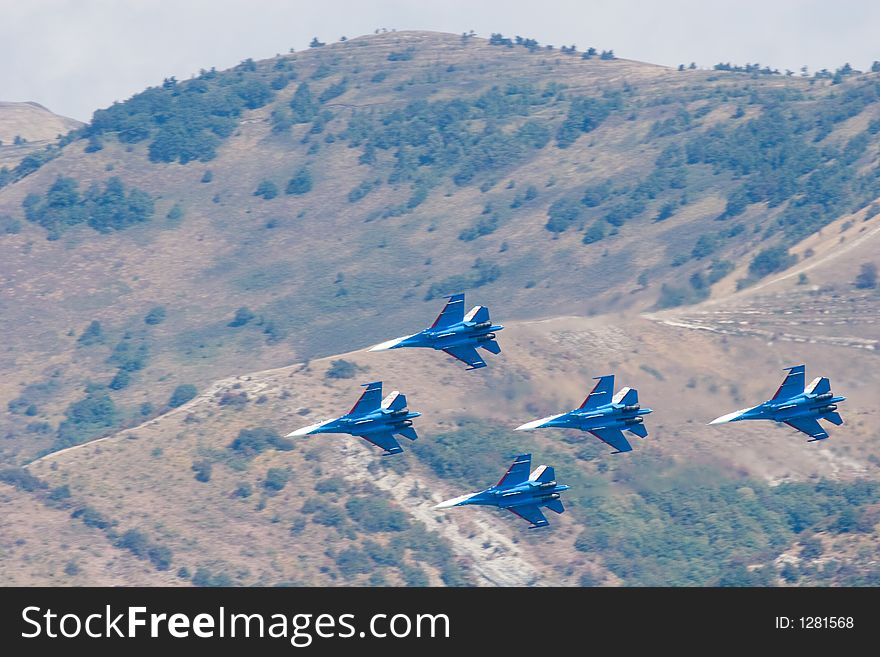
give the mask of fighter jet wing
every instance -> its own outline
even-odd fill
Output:
[[[380,408],[382,401],[382,382],[373,382],[363,385],[365,388],[361,396],[349,412],[349,415],[362,415]]]
[[[536,505],[522,505],[524,506],[512,507],[508,507],[508,510],[531,523],[531,528],[536,528],[546,526],[549,524],[539,507]]]
[[[442,350],[457,359],[469,365],[471,369],[478,369],[486,366],[486,364],[477,352],[476,348],[469,346],[454,346]]]
[[[788,374],[774,395],[772,399],[787,399],[803,393],[805,389],[805,365],[800,365],[791,368],[787,368]]]
[[[403,451],[399,444],[392,434],[390,432],[386,433],[376,433],[360,436],[369,442],[385,450],[387,456],[388,455],[402,453]]]
[[[632,451],[632,447],[619,429],[609,428],[590,429],[589,432],[604,442],[615,448],[617,451],[616,453]]]
[[[447,297],[448,301],[444,308],[435,320],[431,328],[442,328],[462,322],[464,317],[464,312],[465,294],[455,294]]]
[[[821,440],[829,437],[829,434],[826,432],[815,418],[802,417],[784,421],[786,424],[810,436],[812,441]]]

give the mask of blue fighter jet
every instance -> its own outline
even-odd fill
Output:
[[[398,454],[404,452],[393,435],[397,434],[415,441],[418,437],[412,426],[412,419],[419,417],[422,413],[407,411],[406,396],[397,391],[393,391],[386,397],[382,399],[382,382],[374,382],[363,385],[366,389],[348,414],[335,419],[327,420],[298,429],[288,434],[287,437],[301,436],[322,433],[343,433],[360,437],[384,449],[384,455]]]
[[[843,425],[843,420],[837,412],[837,405],[847,398],[832,395],[829,378],[817,377],[805,388],[805,364],[784,369],[789,372],[772,399],[753,407],[739,410],[722,416],[709,423],[713,425],[744,420],[772,420],[779,423],[784,423],[808,435],[811,442],[825,439],[830,436],[819,423],[818,419],[824,419],[836,425]]]
[[[579,408],[566,413],[551,416],[529,422],[517,427],[516,430],[529,430],[543,428],[571,428],[589,432],[615,449],[614,454],[632,451],[632,447],[622,432],[628,431],[642,438],[647,437],[648,432],[642,416],[652,413],[650,408],[640,408],[637,390],[625,386],[614,395],[614,375],[597,377],[598,382]]]
[[[502,351],[495,339],[495,333],[503,329],[503,325],[495,325],[490,320],[488,307],[476,306],[464,314],[465,294],[457,294],[446,297],[448,302],[431,327],[418,333],[390,340],[371,347],[368,351],[379,351],[407,347],[425,347],[443,351],[468,365],[469,370],[487,366],[477,350],[477,346],[497,355]]]
[[[468,505],[488,505],[508,510],[531,523],[530,529],[542,527],[549,525],[540,507],[546,507],[560,515],[565,510],[559,494],[570,487],[556,483],[554,468],[542,464],[530,473],[531,463],[531,453],[517,456],[506,473],[496,485],[483,491],[462,496],[442,502],[433,508],[446,508]]]

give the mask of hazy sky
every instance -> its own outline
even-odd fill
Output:
[[[327,42],[374,32],[375,28],[418,29],[459,33],[473,29],[482,37],[494,32],[532,37],[545,44],[613,49],[618,56],[672,66],[693,61],[706,68],[720,61],[755,62],[795,70],[806,64],[811,70],[836,67],[847,61],[862,71],[880,57],[880,3],[876,0],[717,0],[379,0],[359,2],[355,0],[0,0],[0,100],[34,100],[61,114],[87,121],[94,110],[125,98],[172,75],[184,80],[201,68],[227,68],[250,56],[257,60],[294,49],[303,50],[314,35]]]

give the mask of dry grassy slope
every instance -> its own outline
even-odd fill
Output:
[[[582,444],[551,430],[527,435],[539,463],[552,451],[561,482],[577,467],[623,494],[626,488],[616,477],[617,464],[629,459],[723,464],[735,472],[774,480],[877,475],[867,456],[876,455],[876,369],[868,362],[850,359],[848,349],[781,343],[770,350],[763,342],[747,337],[722,338],[639,319],[609,316],[596,318],[564,318],[510,323],[501,337],[505,352],[486,369],[467,373],[443,355],[414,349],[385,353],[354,352],[343,356],[364,368],[357,379],[333,382],[323,376],[332,358],[219,380],[197,399],[177,411],[102,441],[51,455],[29,466],[29,471],[53,485],[68,484],[75,498],[120,521],[120,529],[141,528],[174,549],[175,566],[222,568],[237,576],[237,582],[266,584],[280,581],[331,584],[321,567],[332,564],[323,554],[328,544],[340,549],[345,543],[333,530],[311,523],[296,537],[287,532],[304,498],[312,495],[315,481],[335,474],[355,484],[370,480],[414,516],[452,541],[459,559],[470,568],[476,584],[575,584],[583,571],[602,572],[601,565],[571,547],[581,528],[572,513],[551,517],[552,529],[536,535],[511,515],[490,509],[468,508],[439,512],[429,508],[437,501],[466,492],[439,479],[417,458],[412,445],[400,456],[382,460],[377,449],[354,437],[326,436],[299,439],[293,452],[264,453],[243,473],[216,464],[209,484],[196,482],[189,466],[208,450],[223,449],[243,426],[272,426],[283,432],[346,410],[358,393],[357,382],[378,379],[407,393],[411,408],[425,413],[416,423],[423,443],[467,414],[512,427],[525,420],[576,406],[590,387],[592,376],[615,371],[619,385],[638,387],[642,404],[656,409],[647,421],[652,434],[627,455],[598,457],[611,466],[607,473],[597,473],[596,464],[573,457]],[[813,372],[834,372],[834,384],[850,398],[843,410],[848,422],[825,443],[807,444],[801,436],[782,428],[759,423],[707,428],[706,420],[772,393],[782,366],[805,359]],[[230,497],[240,480],[258,484],[268,467],[291,467],[295,477],[262,511],[256,511],[254,498],[243,501]],[[241,412],[216,405],[223,391],[247,391],[251,401]],[[487,471],[485,481],[473,481],[472,490],[491,484],[497,473]],[[511,452],[526,439],[511,431]],[[393,466],[398,461],[410,466],[403,473]],[[843,358],[851,367],[834,368]],[[269,398],[262,404],[253,403],[262,394]]]
[[[275,104],[245,114],[238,131],[220,147],[217,159],[207,164],[151,164],[141,143],[128,150],[108,139],[104,150],[86,155],[83,141],[71,143],[59,158],[0,193],[0,214],[21,215],[20,201],[30,192],[42,192],[58,174],[73,176],[85,187],[115,174],[158,197],[152,224],[100,237],[87,228],[72,230],[57,242],[47,242],[43,230],[27,224],[21,234],[0,236],[0,334],[0,407],[16,397],[25,384],[37,383],[57,371],[61,387],[41,405],[38,420],[57,425],[67,404],[80,395],[85,381],[109,382],[114,369],[103,361],[124,330],[144,328],[140,318],[155,304],[167,306],[167,322],[150,330],[151,356],[147,369],[113,399],[129,410],[145,400],[160,408],[177,383],[205,384],[219,377],[353,348],[363,341],[376,340],[415,314],[432,312],[422,298],[429,284],[469,268],[478,256],[501,265],[501,278],[471,295],[515,318],[646,308],[655,301],[660,282],[682,274],[668,268],[669,254],[690,249],[695,233],[722,209],[727,179],[690,173],[691,204],[665,223],[651,223],[645,218],[595,245],[585,246],[572,230],[555,239],[544,228],[547,207],[558,197],[580,195],[584,186],[613,177],[620,182],[645,176],[665,141],[647,140],[653,122],[672,116],[683,105],[693,111],[705,104],[708,90],[792,87],[820,95],[825,91],[797,79],[743,77],[698,71],[683,73],[633,61],[587,61],[553,52],[493,47],[476,38],[463,46],[458,36],[430,33],[395,33],[365,37],[292,55],[301,80],[307,80],[323,61],[335,67],[331,76],[311,83],[314,94],[347,76],[350,89],[328,105],[335,115],[326,132],[342,132],[353,109],[400,107],[410,100],[474,96],[502,81],[567,84],[570,94],[629,88],[636,99],[635,117],[623,111],[564,151],[550,144],[531,159],[503,173],[491,191],[443,182],[413,214],[364,223],[372,213],[407,199],[410,190],[385,187],[353,205],[347,201],[348,190],[376,173],[356,163],[359,152],[338,141],[309,156],[301,138],[310,126],[296,126],[287,138],[271,134],[270,111],[290,100],[295,84],[279,93]],[[457,239],[459,232],[474,221],[487,201],[504,204],[531,183],[540,190],[539,199],[519,209],[493,234],[468,243]],[[258,327],[234,331],[224,326],[236,308],[244,305],[290,325],[285,341],[268,346]],[[283,188],[291,173],[305,163],[314,171],[315,187],[309,194],[264,201],[251,195],[259,181],[269,177]],[[24,422],[5,414],[0,422],[17,438],[4,445],[4,459],[21,461],[47,445],[52,438],[24,434]],[[91,319],[99,319],[109,331],[108,346],[76,350],[75,337]],[[697,121],[703,127],[729,120],[740,101],[731,97]],[[186,215],[178,226],[163,219],[174,203],[181,203]],[[724,255],[736,260],[750,256],[752,245],[743,243]],[[387,56],[415,46],[412,60],[391,62]],[[646,269],[655,285],[640,289],[634,279]],[[344,274],[348,296],[336,297],[338,273]],[[828,139],[842,139],[858,126],[845,125]],[[215,174],[212,183],[199,182],[206,168]],[[380,69],[389,75],[379,83],[369,81]]]
[[[880,264],[877,254],[880,243],[880,214],[869,218],[866,209],[840,218],[790,249],[800,259],[789,268],[741,291],[734,291],[732,281],[748,274],[743,265],[714,290],[711,298],[701,304],[645,314],[650,318],[669,325],[725,335],[748,335],[764,340],[769,347],[781,342],[846,347],[845,356],[835,362],[833,372],[839,372],[862,360],[875,367],[880,346],[878,327],[880,315],[880,290],[859,290],[852,284],[864,263]]]
[[[80,121],[55,114],[39,104],[31,102],[14,102],[0,101],[0,139],[5,144],[11,143],[17,135],[29,141],[49,141],[83,125]]]
[[[113,546],[102,532],[71,520],[69,511],[49,508],[38,503],[29,495],[4,484],[0,484],[0,583],[4,586],[82,586],[169,585],[175,579],[166,573],[159,573],[148,564]]]
[[[16,102],[0,101],[0,163],[0,167],[6,166],[12,168],[30,153],[41,149],[61,135],[84,125],[79,121],[55,114],[39,104],[31,102]],[[24,138],[28,143],[17,145],[13,142],[17,136]]]

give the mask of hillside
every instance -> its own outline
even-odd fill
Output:
[[[80,121],[55,114],[39,104],[30,102],[14,102],[0,101],[0,167],[14,168],[27,156],[42,150],[55,141],[58,137],[83,126]]]
[[[0,409],[0,459],[5,466],[4,504],[33,510],[9,516],[9,536],[32,537],[34,517],[65,525],[64,545],[77,547],[83,574],[105,566],[107,582],[226,584],[654,584],[781,583],[850,584],[876,581],[876,568],[861,548],[876,536],[877,474],[876,417],[878,288],[853,284],[876,256],[880,233],[880,75],[854,73],[834,79],[787,77],[758,71],[674,70],[638,62],[446,34],[407,32],[372,35],[162,84],[97,113],[90,124],[0,173]],[[772,393],[782,367],[800,362],[847,395],[846,422],[826,443],[809,445],[776,426],[705,427],[706,420]],[[275,435],[348,407],[360,381],[378,379],[406,392],[420,417],[420,437],[401,458],[383,459],[355,439],[328,437],[287,444]],[[577,405],[594,376],[613,372],[652,408],[649,438],[617,458],[581,435],[513,434],[512,425]],[[565,514],[542,536],[484,508],[432,512],[431,503],[493,482],[512,454],[531,449],[573,487]],[[486,370],[466,373],[440,355],[423,352],[363,353],[361,348],[431,323],[445,294],[460,291],[493,310],[504,351]],[[61,547],[49,541],[29,550],[4,546],[3,573],[46,559],[44,572],[28,568],[28,583],[83,582],[65,573]],[[325,373],[339,357],[358,365],[356,378],[336,380]]]
[[[774,583],[779,576],[772,563],[786,551],[797,554],[801,542],[871,540],[876,505],[880,487],[858,482],[876,478],[880,454],[876,441],[874,400],[877,380],[870,361],[835,377],[834,388],[847,391],[846,425],[824,444],[808,444],[794,432],[761,424],[709,429],[704,423],[721,412],[772,392],[780,367],[805,357],[813,371],[829,371],[848,354],[848,347],[778,345],[769,361],[763,341],[743,336],[719,343],[711,336],[643,320],[615,318],[560,318],[510,324],[503,334],[504,353],[474,377],[443,356],[422,351],[342,354],[360,370],[354,379],[332,379],[327,374],[335,357],[219,380],[199,397],[169,414],[107,439],[46,456],[27,468],[53,490],[67,486],[66,509],[88,508],[111,527],[114,537],[134,529],[172,552],[172,567],[224,575],[234,584],[325,584],[408,583],[501,585],[520,584],[711,584],[737,576],[738,563],[766,566],[757,582]],[[383,458],[363,440],[342,436],[300,438],[278,450],[255,438],[242,443],[240,432],[263,428],[283,434],[347,408],[358,393],[357,382],[379,377],[407,394],[412,408],[425,414],[416,424],[421,437],[401,457]],[[656,409],[649,422],[650,436],[627,455],[611,456],[606,445],[576,432],[515,433],[510,429],[525,420],[575,406],[589,388],[591,375],[616,371],[619,385],[638,386],[642,403]],[[430,507],[443,499],[493,483],[512,454],[527,450],[556,467],[559,480],[574,486],[566,498],[567,514],[553,517],[548,532],[527,532],[519,519],[503,512],[473,507],[439,512]],[[836,565],[849,564],[841,573],[806,564],[803,582],[852,582],[876,572],[870,564],[841,554]],[[852,502],[859,528],[838,529],[843,506],[835,497],[859,492]],[[269,485],[273,469],[284,474],[280,491]],[[759,366],[774,376],[764,382],[750,376]],[[368,517],[351,500],[370,500]],[[664,562],[659,545],[680,557]],[[675,346],[687,342],[689,356]]]

